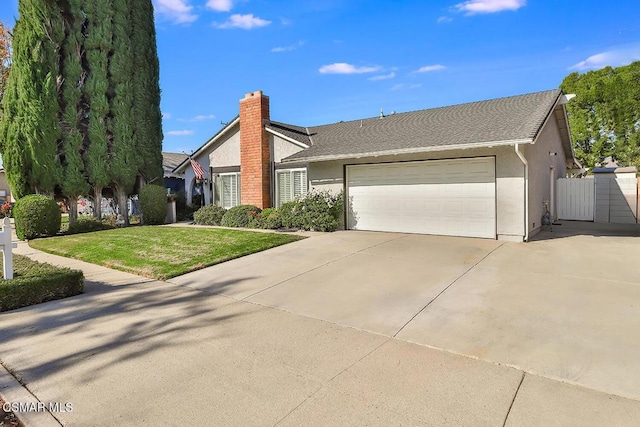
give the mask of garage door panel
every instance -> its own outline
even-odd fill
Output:
[[[495,167],[493,158],[480,158],[373,165],[355,165],[347,167],[348,192],[355,218],[350,218],[348,225],[353,229],[451,235],[495,238]]]

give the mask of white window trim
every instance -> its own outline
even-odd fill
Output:
[[[275,187],[276,193],[276,207],[279,208],[280,206],[280,175],[289,174],[291,175],[292,182],[291,189],[293,193],[294,187],[293,183],[294,181],[293,174],[296,172],[305,172],[305,192],[304,194],[308,193],[309,189],[309,185],[307,168],[303,168],[281,169],[276,169],[276,183]],[[295,194],[291,194],[292,200],[296,198]]]
[[[240,184],[241,176],[241,172],[230,172],[226,173],[220,173],[216,175],[222,180],[222,176],[236,176],[236,198],[235,202],[237,203],[232,206],[237,206],[241,204]],[[224,198],[224,190],[219,195],[220,202],[220,206],[225,207]]]

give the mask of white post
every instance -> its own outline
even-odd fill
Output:
[[[0,233],[0,247],[2,250],[3,257],[3,261],[4,279],[13,279],[13,274],[12,248],[17,247],[17,244],[12,244],[11,239],[11,225],[9,217],[5,217],[3,221],[2,231]]]

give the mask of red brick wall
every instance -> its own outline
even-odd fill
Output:
[[[271,206],[270,193],[270,154],[269,139],[264,127],[265,122],[269,120],[269,98],[263,95],[261,90],[248,94],[240,102],[240,145],[241,167],[241,204],[251,204],[263,209]]]

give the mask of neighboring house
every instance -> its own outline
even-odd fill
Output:
[[[196,151],[192,156],[210,173],[204,184],[205,204],[214,203],[228,208],[240,204],[252,204],[262,208],[279,205],[313,189],[346,192],[345,224],[348,229],[448,235],[524,241],[539,231],[546,208],[555,219],[555,180],[580,167],[574,157],[565,106],[569,98],[558,89],[542,92],[313,127],[303,127],[272,121],[269,114],[269,99],[259,91],[247,94],[240,102],[240,114]],[[196,182],[187,158],[173,170],[184,174],[189,202]]]
[[[0,168],[0,204],[7,202],[14,202],[9,185],[7,181],[5,172],[4,168]]]
[[[187,154],[164,152],[162,152],[163,159],[164,181],[165,188],[171,189],[172,192],[185,191],[185,180],[184,173],[180,174],[173,171],[180,164],[188,158]]]

